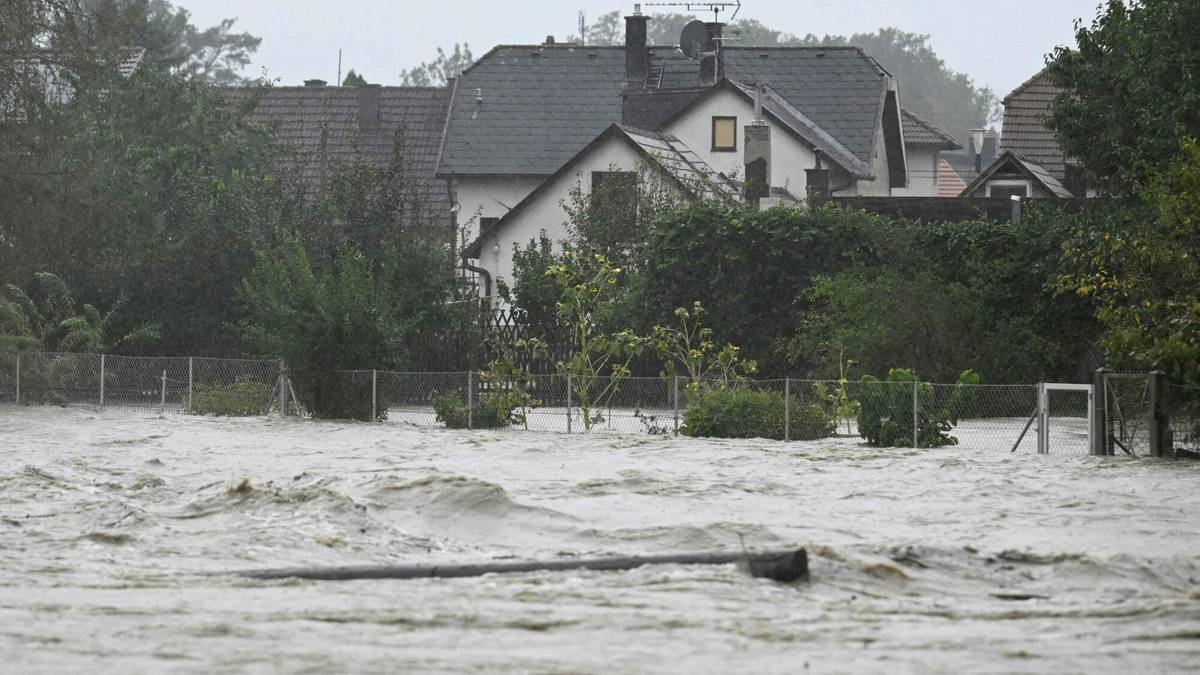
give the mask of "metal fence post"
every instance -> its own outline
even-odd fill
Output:
[[[99,408],[102,412],[104,408],[105,390],[105,354],[100,354],[100,375],[99,398]]]
[[[785,378],[785,397],[784,420],[784,441],[790,441],[790,378]]]
[[[474,378],[473,371],[468,370],[467,375],[467,429],[473,429],[474,388]]]
[[[19,405],[21,396],[21,358],[20,354],[16,354],[16,375],[15,392],[16,404]]]
[[[167,379],[167,371],[164,369],[162,373],[160,395],[160,415],[165,414],[165,403]]]
[[[373,422],[378,420],[377,396],[377,369],[373,369],[372,374],[371,410],[371,421]]]
[[[1048,454],[1048,407],[1047,394],[1044,382],[1038,384],[1038,454]]]
[[[571,408],[572,404],[571,389],[571,375],[568,373],[566,377],[566,403],[567,425],[567,432],[568,434],[572,433],[572,419]]]
[[[280,384],[279,389],[279,397],[280,417],[287,417],[287,374],[285,362],[281,359],[279,362],[279,380]]]
[[[1109,398],[1107,388],[1107,368],[1099,368],[1093,374],[1092,388],[1094,397],[1100,397],[1101,401],[1095,401],[1094,408],[1095,412],[1089,432],[1091,444],[1089,451],[1092,455],[1109,455],[1112,449],[1109,442],[1108,402]]]
[[[679,431],[680,414],[679,403],[679,377],[677,374],[673,379],[673,409],[674,431],[674,436],[678,437]]]
[[[192,414],[193,382],[194,357],[189,357],[188,362],[188,380],[187,403],[187,410],[188,414]]]
[[[919,426],[919,381],[914,378],[912,391],[913,395],[913,449],[919,448],[919,437],[920,433]]]

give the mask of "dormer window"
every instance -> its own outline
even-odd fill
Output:
[[[712,121],[712,152],[733,152],[737,150],[737,118],[732,116],[713,116]]]

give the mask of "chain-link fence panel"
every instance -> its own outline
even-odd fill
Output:
[[[1015,385],[931,384],[929,393],[919,398],[919,413],[926,423],[937,427],[944,438],[953,439],[952,445],[972,450],[998,450],[1034,453],[1038,451],[1037,431],[1038,387],[1034,385]]]
[[[572,428],[576,431],[638,433],[654,435],[669,435],[675,432],[677,425],[676,399],[674,395],[674,378],[650,377],[572,377],[570,381],[573,415]]]
[[[449,373],[407,373],[384,371],[377,371],[374,375],[377,418],[388,422],[426,427],[441,426],[452,428],[467,428],[474,423],[473,417],[478,408],[478,402],[468,392],[468,380],[472,378],[467,372]],[[476,410],[472,410],[468,405],[468,401],[475,405]]]
[[[1105,426],[1104,447],[1107,455],[1150,456],[1154,455],[1151,438],[1153,419],[1152,376],[1145,374],[1125,374],[1107,373],[1102,377],[1103,387],[1101,404]]]
[[[181,412],[186,408],[188,385],[188,359],[171,357],[129,357],[110,355],[105,357],[105,391],[104,408],[114,410],[127,410],[153,412]]]
[[[1188,454],[1200,458],[1200,386],[1183,386],[1168,384],[1164,388],[1164,397],[1163,408],[1168,418],[1171,442],[1175,454],[1180,455]]]
[[[0,353],[0,403],[17,403],[19,399],[18,393],[19,381],[20,355],[11,353]]]
[[[31,405],[52,405],[70,407],[100,408],[104,398],[101,355],[89,354],[25,353],[21,357],[21,403]]]
[[[186,393],[182,395],[183,410],[193,414],[240,417],[263,416],[279,409],[279,385],[281,377],[281,363],[277,360],[198,358],[185,359],[188,383]],[[294,403],[289,403],[289,415],[296,412]]]

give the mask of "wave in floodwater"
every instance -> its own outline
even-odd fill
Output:
[[[53,409],[0,408],[0,646],[16,670],[339,670],[490,671],[793,672],[807,665],[812,672],[1183,671],[1200,662],[1199,467],[1185,463],[973,451],[864,448],[847,439],[808,443],[436,431],[357,424],[122,416]],[[459,562],[753,548],[806,547],[810,555],[811,581],[785,585],[750,577],[734,567],[660,566],[621,572],[529,573],[468,579],[371,582],[252,581],[213,573],[246,568],[412,562]]]

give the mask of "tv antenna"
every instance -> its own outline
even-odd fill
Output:
[[[640,3],[646,6],[673,7],[683,7],[690,12],[713,12],[713,22],[719,22],[721,12],[732,10],[732,14],[726,19],[727,23],[733,21],[740,11],[742,4],[740,0],[735,0],[731,2],[658,2]]]

